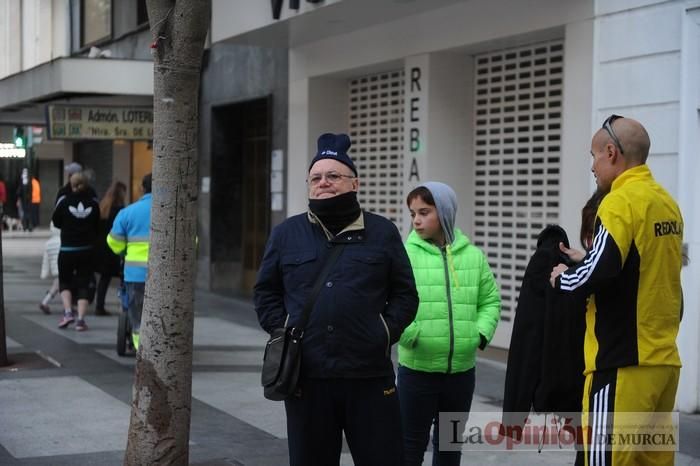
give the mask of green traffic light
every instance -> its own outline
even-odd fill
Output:
[[[26,146],[26,141],[24,129],[22,126],[16,126],[13,133],[14,137],[14,144],[16,148],[25,148]]]

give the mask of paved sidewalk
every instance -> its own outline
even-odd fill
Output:
[[[53,302],[54,314],[46,316],[38,310],[38,303],[50,282],[38,279],[44,242],[49,236],[44,230],[31,233],[15,233],[3,237],[6,328],[9,357],[16,365],[0,369],[0,465],[122,465],[128,427],[134,359],[115,355],[117,316],[98,317],[88,314],[89,332],[77,332],[72,328],[61,330],[57,328],[60,306],[58,299]],[[265,335],[258,327],[250,301],[199,291],[196,296],[195,341],[190,462],[197,465],[288,465],[283,403],[265,401],[259,383],[259,374]],[[462,464],[537,465],[573,464],[573,452],[557,451],[518,453],[469,451],[464,454]],[[477,388],[472,412],[492,412],[498,420],[505,372],[503,363],[480,359],[477,371]],[[681,449],[676,464],[700,466],[700,416],[681,416]],[[115,283],[108,296],[107,307],[115,312],[118,308]],[[343,453],[342,465],[352,465],[350,454]],[[429,453],[424,464],[431,463]]]

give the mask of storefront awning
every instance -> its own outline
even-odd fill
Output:
[[[80,58],[66,58],[57,59],[22,72],[12,75],[0,80],[0,124],[41,124],[44,120],[44,103],[60,101],[74,97],[124,96],[149,97],[153,95],[153,65],[152,61],[136,60]]]

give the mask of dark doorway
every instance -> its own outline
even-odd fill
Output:
[[[211,235],[212,245],[211,256],[212,286],[215,289],[248,292],[252,289],[269,231],[270,213],[269,179],[270,173],[270,98],[264,98],[213,108],[212,123]]]
[[[81,164],[89,180],[91,185],[95,190],[99,198],[103,196],[112,182],[113,174],[113,140],[105,141],[89,141],[81,142],[75,145],[74,160]]]
[[[36,174],[37,178],[40,182],[41,194],[41,198],[39,219],[41,227],[48,227],[54,210],[56,194],[63,184],[63,160],[50,160],[38,160]]]

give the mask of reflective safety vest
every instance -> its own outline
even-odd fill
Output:
[[[151,193],[141,197],[138,201],[118,212],[113,224],[112,229],[107,237],[107,243],[115,254],[123,254],[126,250],[125,257],[124,278],[125,282],[145,282],[146,278],[149,249],[151,201]]]

